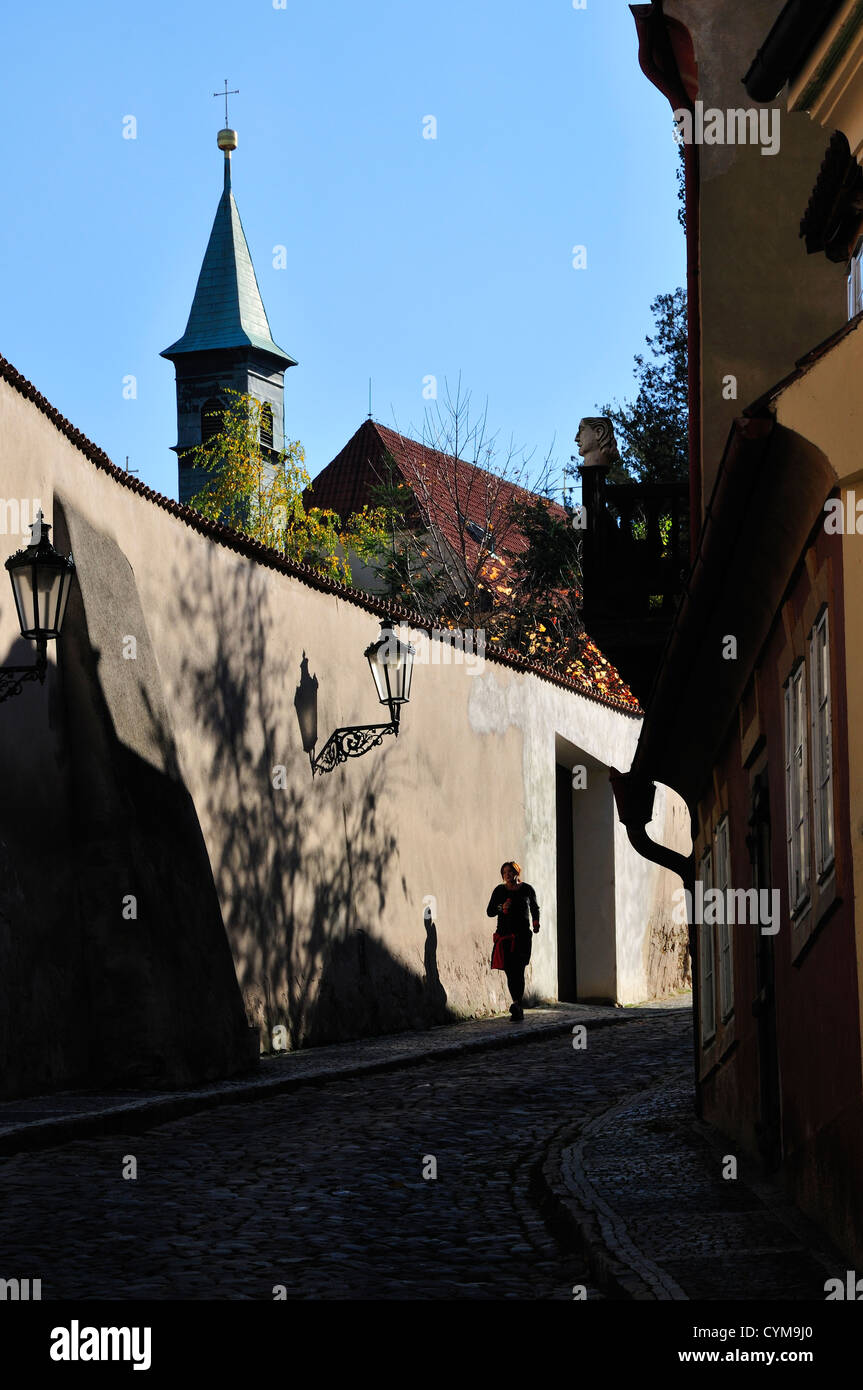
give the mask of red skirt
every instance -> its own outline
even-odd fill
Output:
[[[494,945],[491,960],[491,969],[506,970],[505,952],[511,957],[514,951],[516,938],[514,933],[505,934],[495,931],[493,939]]]

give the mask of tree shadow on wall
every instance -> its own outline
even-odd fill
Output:
[[[267,1047],[275,1025],[286,1024],[293,1047],[443,1023],[452,1018],[420,917],[414,934],[398,923],[401,941],[415,937],[416,970],[394,956],[379,939],[387,911],[389,877],[397,872],[398,844],[381,799],[387,778],[387,753],[381,748],[333,773],[312,779],[308,759],[311,717],[316,724],[317,679],[308,668],[308,633],[299,634],[292,652],[268,615],[268,598],[274,600],[266,573],[250,562],[226,565],[224,554],[209,552],[192,588],[182,582],[168,589],[177,595],[177,629],[205,635],[211,646],[190,642],[182,662],[181,682],[201,732],[201,749],[211,759],[200,811],[210,847],[214,874],[250,1019],[262,1029]],[[296,728],[300,711],[292,701],[298,675],[307,697],[305,727]],[[276,598],[280,612],[289,612],[292,584],[284,579],[284,599]]]

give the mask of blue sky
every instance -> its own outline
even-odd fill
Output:
[[[376,0],[306,3],[266,0],[74,5],[49,2],[5,13],[3,54],[5,196],[0,241],[4,269],[0,351],[119,465],[127,457],[144,482],[176,497],[174,368],[158,354],[182,334],[223,181],[215,139],[225,107],[210,95],[229,78],[231,123],[240,132],[232,180],[274,338],[300,362],[286,376],[286,432],[303,442],[312,476],[328,463],[366,417],[370,375],[375,418],[406,433],[422,434],[424,377],[462,381],[506,448],[509,441],[568,462],[579,419],[601,402],[633,391],[632,358],[651,326],[650,300],[684,282],[684,243],[676,218],[675,147],[668,104],[639,71],[633,20],[623,0],[589,0],[581,11],[568,0]],[[574,245],[587,247],[587,269],[572,269]],[[423,117],[437,119],[437,140],[423,139]],[[273,247],[287,247],[287,268],[273,268]],[[123,379],[137,378],[137,399],[123,399]],[[122,138],[127,115],[137,122],[137,139]]]

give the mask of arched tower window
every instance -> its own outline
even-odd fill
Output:
[[[273,448],[273,412],[270,404],[264,403],[261,408],[260,421],[260,441],[263,447]]]
[[[216,399],[211,399],[205,402],[201,410],[201,432],[202,442],[206,443],[213,437],[221,432],[225,408],[223,403]]]

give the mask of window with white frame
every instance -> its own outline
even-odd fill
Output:
[[[790,905],[792,914],[796,913],[809,898],[809,828],[807,731],[805,665],[802,661],[792,673],[785,687],[785,760],[788,864]]]
[[[731,881],[729,822],[727,814],[718,825],[715,840],[715,864],[716,886],[722,894],[723,911],[718,930],[720,1002],[722,1019],[726,1019],[733,1010],[734,997],[733,984],[733,955],[731,927],[727,920],[727,891]]]
[[[811,631],[809,642],[810,663],[813,812],[816,875],[820,880],[828,873],[834,862],[833,786],[831,734],[828,615],[826,608]]]
[[[715,930],[713,926],[703,923],[697,924],[700,979],[701,1031],[703,1044],[709,1042],[716,1033],[716,1013],[714,947]],[[701,878],[705,896],[713,886],[712,854],[709,849],[703,857],[701,863]]]
[[[863,240],[860,241],[850,262],[847,282],[848,292],[848,314],[850,319],[863,309]]]

